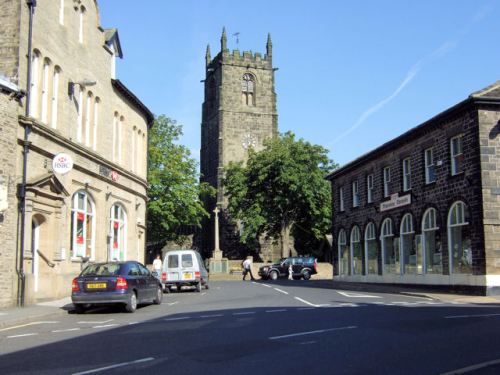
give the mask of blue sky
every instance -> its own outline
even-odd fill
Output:
[[[465,99],[470,94],[500,79],[500,2],[493,0],[351,0],[248,0],[98,0],[103,28],[118,27],[124,58],[117,65],[117,77],[142,100],[155,115],[165,114],[183,125],[184,135],[180,142],[191,150],[194,157],[199,158],[201,113],[206,45],[210,44],[213,58],[219,51],[222,26],[226,27],[229,48],[264,53],[267,33],[271,33],[273,44],[273,64],[279,69],[275,76],[280,132],[291,130],[299,137],[329,149],[332,160],[343,165]],[[236,44],[235,32],[241,33]]]

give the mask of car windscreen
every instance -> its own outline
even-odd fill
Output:
[[[83,276],[90,275],[105,276],[109,276],[118,275],[121,267],[121,264],[113,263],[106,263],[104,264],[93,264],[89,265],[82,271],[81,275]]]

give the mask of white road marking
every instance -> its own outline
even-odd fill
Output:
[[[450,316],[446,316],[444,317],[448,319],[461,318],[470,318],[483,317],[500,316],[500,314],[477,314],[475,315],[466,315]]]
[[[111,324],[103,325],[93,326],[92,328],[96,329],[103,328],[111,327],[115,326],[119,326],[119,324],[115,323],[116,324]]]
[[[201,296],[203,296],[207,294],[208,293],[205,292],[201,293]]]
[[[233,315],[244,315],[255,314],[255,312],[251,311],[249,312],[243,312],[233,313]]]
[[[294,297],[295,299],[300,301],[301,302],[313,307],[318,307],[318,305],[316,305],[305,300],[299,297]]]
[[[267,284],[258,284],[263,286],[265,287],[272,288],[272,286]],[[259,283],[255,283],[257,284]]]
[[[306,335],[323,333],[328,332],[341,330],[354,329],[359,328],[356,326],[348,326],[346,327],[342,327],[327,329],[311,331],[306,332],[302,332],[285,335],[269,337],[270,340],[275,340],[285,338],[300,336]]]
[[[176,302],[168,303],[169,306],[171,306],[179,303],[177,300]]]
[[[273,289],[284,294],[288,295],[289,293],[278,288],[275,288]]]
[[[164,321],[171,321],[184,320],[192,318],[189,316],[185,316],[187,317],[182,317],[172,318],[164,319]]]
[[[224,315],[222,314],[213,314],[211,315],[203,315],[199,317],[204,318],[210,318],[217,317],[221,317]]]
[[[37,333],[26,333],[28,334],[23,334],[17,335],[7,336],[7,338],[16,338],[21,337],[34,336],[39,334]]]
[[[72,375],[81,375],[95,373],[104,371],[116,368],[134,364],[146,362],[154,360],[154,358],[152,357],[147,357],[149,358],[145,358],[133,361],[121,363],[104,367],[99,368],[86,371],[82,372],[75,373]]]
[[[132,325],[139,324],[139,322],[130,322],[127,324]]]
[[[77,323],[79,324],[103,324],[108,323],[114,320],[115,319],[108,319],[110,320],[100,321],[81,321]]]
[[[33,325],[44,324],[51,324],[60,323],[57,321],[39,321],[37,322],[33,322],[21,325],[0,329],[0,332],[14,329],[19,328],[25,327]]]
[[[450,375],[463,374],[467,373],[483,368],[493,365],[499,364],[500,363],[500,359],[495,359],[497,360],[493,360],[480,363],[466,367],[458,369],[452,370],[452,371],[440,374],[441,375]]]
[[[80,330],[80,328],[71,328],[69,329],[54,330],[51,332],[56,333],[60,333],[64,332],[75,331]]]
[[[274,310],[267,310],[264,312],[268,313],[283,312],[288,311],[285,309],[276,309]]]
[[[357,298],[383,298],[380,296],[371,295],[365,294],[361,294],[351,293],[338,291],[336,292],[346,297]]]

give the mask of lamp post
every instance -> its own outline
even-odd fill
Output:
[[[219,227],[218,214],[220,211],[218,207],[216,205],[216,207],[213,211],[215,215],[215,229],[214,227],[215,232],[215,236],[213,256],[214,258],[218,258],[221,251],[219,247]]]

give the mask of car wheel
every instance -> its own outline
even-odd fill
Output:
[[[85,305],[81,304],[74,304],[74,310],[77,314],[81,314],[85,313],[86,310]]]
[[[161,304],[162,300],[163,293],[162,288],[163,287],[158,286],[156,294],[156,298],[153,301],[153,303],[158,305]]]
[[[137,307],[137,297],[134,291],[131,295],[130,294],[129,300],[125,306],[125,310],[130,313],[132,313],[136,311]]]
[[[306,271],[303,271],[303,279],[305,280],[309,280],[311,276],[310,272],[308,270],[304,270]]]
[[[271,271],[269,275],[271,280],[277,280],[278,278],[278,273],[275,271]]]
[[[163,293],[170,293],[170,288],[166,286],[164,286],[163,289]]]
[[[200,279],[200,283],[199,281],[196,285],[196,292],[201,292],[202,288],[202,283]]]

